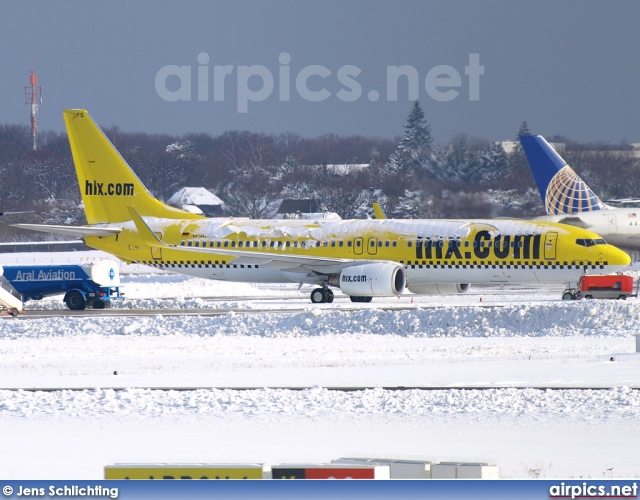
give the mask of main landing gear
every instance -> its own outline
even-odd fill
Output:
[[[327,286],[322,288],[317,288],[312,291],[310,297],[312,303],[332,303],[334,299],[334,293]],[[350,296],[351,302],[358,303],[370,303],[373,297],[369,296]]]
[[[311,303],[332,303],[334,299],[334,293],[328,288],[315,288],[311,293]]]

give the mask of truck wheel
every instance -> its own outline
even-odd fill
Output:
[[[79,291],[73,290],[69,292],[65,298],[65,302],[70,310],[84,310],[86,307],[86,302],[82,294]]]
[[[585,299],[589,299],[589,300],[593,299],[593,296],[591,295],[587,295],[586,294]]]
[[[620,295],[618,298],[618,300],[626,300],[626,296],[624,295]]]
[[[571,292],[565,292],[562,297],[563,300],[572,300],[573,298],[573,296]]]
[[[92,304],[94,309],[104,309],[106,305],[106,304],[104,301],[100,300],[95,300]]]
[[[19,315],[19,310],[16,308],[11,308],[10,313],[11,316],[16,317]]]

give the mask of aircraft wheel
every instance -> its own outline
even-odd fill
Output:
[[[332,303],[334,300],[334,294],[332,290],[328,289],[326,291],[326,302],[328,303]]]
[[[65,302],[70,310],[84,310],[86,307],[86,302],[82,294],[75,290],[71,290],[65,298]]]
[[[573,300],[573,295],[569,292],[565,292],[562,297],[563,300]]]
[[[316,288],[318,289],[314,289],[311,293],[311,302],[314,303],[323,303],[327,301],[327,296],[324,289],[322,288]]]

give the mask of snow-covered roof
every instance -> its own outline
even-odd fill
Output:
[[[168,204],[175,206],[190,205],[222,205],[223,201],[211,192],[202,187],[184,187],[172,195],[168,201]]]

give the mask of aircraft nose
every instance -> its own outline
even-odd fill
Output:
[[[629,266],[631,263],[631,258],[627,253],[620,249],[612,245],[608,245],[608,257],[609,265],[625,267]]]

